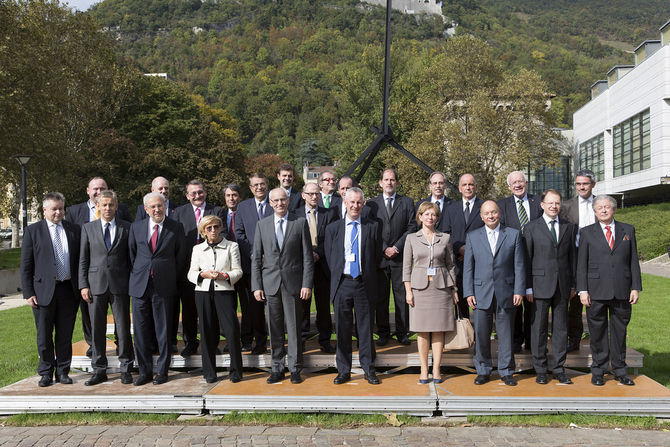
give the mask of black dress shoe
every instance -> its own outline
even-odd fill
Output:
[[[343,384],[350,381],[351,377],[350,373],[341,373],[343,374],[338,374],[333,381],[334,384],[338,385]]]
[[[547,384],[548,382],[548,377],[546,373],[538,373],[536,377],[536,383],[543,385]]]
[[[107,375],[105,374],[99,373],[95,373],[90,379],[85,382],[85,386],[91,386],[99,384],[107,381],[108,379]]]
[[[197,342],[187,342],[185,346],[180,355],[183,357],[187,357],[192,355],[196,353],[197,352],[198,344]]]
[[[387,345],[389,340],[388,336],[379,336],[379,337],[376,341],[376,345],[379,346],[383,346]]]
[[[66,385],[72,384],[74,382],[73,381],[66,372],[65,374],[57,375],[56,376],[56,382],[59,383]]]
[[[598,386],[603,386],[605,383],[603,375],[592,375],[591,382],[593,385]]]
[[[516,386],[517,384],[517,382],[513,375],[508,375],[501,378],[505,385],[510,386]]]
[[[568,375],[564,373],[560,373],[553,376],[560,382],[558,383],[566,385],[569,384],[573,384],[572,380],[570,379]]]
[[[251,354],[256,355],[261,355],[265,354],[267,349],[266,346],[260,346],[256,345],[251,351]]]
[[[41,387],[47,387],[52,385],[53,384],[53,380],[51,375],[43,375],[38,383],[38,386]]]
[[[229,377],[229,381],[232,383],[237,383],[241,381],[241,377],[237,375],[232,375]]]
[[[157,375],[153,380],[153,385],[160,385],[165,383],[169,380],[168,379],[167,375]]]
[[[372,372],[368,374],[366,374],[364,375],[365,381],[366,379],[368,383],[372,385],[377,385],[381,383],[379,378],[377,377],[376,373]]]
[[[474,384],[477,385],[481,385],[485,384],[490,381],[490,376],[488,375],[477,375],[477,376],[474,381]]]
[[[321,352],[328,354],[335,354],[336,352],[336,348],[329,342],[325,342],[321,344],[320,343],[320,348]]]
[[[175,354],[179,352],[176,344],[170,346],[170,354]],[[151,352],[157,354],[159,353],[158,347],[153,347],[155,348],[152,348]]]
[[[292,384],[298,384],[303,382],[303,380],[300,374],[300,372],[292,372],[290,375],[290,380]]]
[[[579,351],[580,349],[580,341],[578,340],[574,341],[571,341],[568,343],[566,351],[569,352]]]
[[[150,376],[146,376],[140,375],[139,377],[134,380],[133,385],[136,386],[141,386],[152,382],[152,377]]]
[[[403,336],[398,338],[398,342],[402,345],[409,346],[407,345],[411,345],[411,342],[407,335],[405,335]]]
[[[122,372],[121,375],[121,383],[124,384],[132,384],[133,382],[133,378],[131,373],[129,372]]]
[[[634,386],[635,384],[633,380],[628,376],[626,375],[622,375],[624,376],[615,376],[615,380],[619,382],[620,384],[628,386]]]
[[[284,380],[285,376],[286,375],[282,372],[272,372],[270,376],[266,381],[268,384],[272,384],[280,382]]]
[[[252,349],[252,345],[250,344],[242,344],[241,347],[241,351],[244,352],[250,352]]]
[[[89,358],[91,358],[93,353],[93,351],[92,347],[89,347],[86,352],[86,356]]]
[[[220,379],[217,377],[209,377],[211,378],[206,378],[206,383],[211,384],[216,382]]]

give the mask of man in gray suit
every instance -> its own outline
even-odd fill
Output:
[[[272,364],[272,372],[267,382],[271,384],[284,380],[284,324],[288,335],[288,367],[291,374],[290,381],[295,384],[303,382],[300,374],[302,366],[301,324],[303,317],[303,304],[299,301],[310,299],[313,282],[314,264],[309,229],[306,219],[288,213],[289,197],[284,189],[276,188],[270,192],[269,198],[274,214],[259,221],[256,226],[251,263],[251,284],[255,299],[267,303],[267,319],[270,337]]]
[[[133,380],[130,371],[134,359],[134,355],[130,332],[130,304],[128,292],[130,269],[130,260],[128,246],[130,223],[114,217],[118,207],[117,194],[110,190],[103,190],[98,196],[96,205],[101,218],[83,225],[81,235],[79,270],[79,285],[82,297],[88,304],[92,328],[93,352],[91,362],[94,374],[84,385],[91,386],[107,381],[106,371],[107,367],[106,349],[107,309],[111,305],[118,338],[118,347],[122,384],[131,384]]]
[[[492,362],[490,344],[493,318],[495,314],[496,328],[498,339],[498,371],[505,385],[513,386],[517,383],[513,376],[515,368],[513,349],[513,330],[516,307],[521,304],[526,291],[525,278],[525,256],[520,232],[516,229],[500,226],[500,209],[496,203],[489,200],[482,204],[480,213],[485,226],[472,231],[466,235],[463,274],[463,294],[473,311],[475,330],[475,365],[478,374],[474,382],[477,386],[488,383],[492,369]]]

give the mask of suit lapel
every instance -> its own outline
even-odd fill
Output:
[[[558,240],[558,244],[556,245],[560,245],[561,242],[567,232],[567,228],[570,226],[567,223],[559,221],[558,225],[559,231]]]
[[[496,244],[495,253],[494,258],[498,253],[507,235],[507,233],[506,228],[502,227],[501,226],[498,236]]]
[[[541,218],[542,225],[539,225],[543,228],[540,231],[551,241],[554,246],[557,246],[557,242],[554,239],[553,235],[552,235],[550,230],[545,221],[544,218]],[[560,239],[563,235],[564,231],[561,230],[562,226],[560,222],[559,223],[558,231],[559,233],[559,241],[561,240]]]
[[[289,219],[288,215],[287,213],[286,222],[286,227],[284,230],[284,242],[280,250],[280,253],[283,253],[286,242],[289,238],[290,234],[293,229],[295,225],[295,221],[293,219]]]
[[[110,247],[110,252],[117,245],[121,238],[123,234],[121,233],[126,230],[120,225],[117,223],[116,227],[115,236]]]
[[[483,247],[487,253],[492,259],[493,257],[488,239],[487,228],[488,227],[484,226],[478,231],[472,233],[478,233],[480,238],[480,241]]]
[[[612,252],[614,252],[617,248],[623,239],[624,231],[621,224],[617,222],[613,221],[614,225],[615,223],[614,242]]]

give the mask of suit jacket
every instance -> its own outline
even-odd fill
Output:
[[[410,282],[412,288],[418,290],[426,289],[429,284],[427,269],[430,265],[430,245],[420,229],[418,232],[408,235],[405,245],[403,260],[403,282]],[[433,282],[436,288],[441,289],[456,286],[455,268],[449,235],[444,233],[436,232],[433,242],[433,266],[437,272],[433,277]]]
[[[275,234],[274,215],[265,218],[258,222],[254,238],[251,275],[251,286],[253,291],[262,290],[269,295],[277,295],[282,284],[292,296],[298,297],[302,288],[313,288],[314,266],[309,230],[306,220],[289,213],[287,217],[282,248],[279,248]]]
[[[302,199],[302,195],[301,191],[294,187],[292,187],[291,190],[290,199],[288,207],[289,214],[293,212],[298,208],[305,205]]]
[[[517,203],[517,199],[513,194],[498,201],[497,203],[501,211],[500,221],[501,225],[519,230],[522,229],[521,228],[518,216]],[[531,194],[527,194],[529,204],[530,214],[528,217],[529,222],[535,220],[543,215],[543,211],[540,204],[541,202],[541,197]]]
[[[128,286],[131,267],[128,242],[131,223],[121,220],[115,222],[116,226],[116,232],[109,251],[107,249],[103,237],[103,231],[101,223],[97,221],[87,223],[82,227],[79,266],[79,289],[90,288],[93,295],[102,295],[108,291],[115,295],[128,295]]]
[[[383,195],[377,196],[366,203],[366,207],[370,208],[370,217],[377,220],[380,224],[382,235],[382,253],[386,248],[394,246],[401,252],[392,259],[387,259],[382,256],[380,267],[393,266],[402,267],[404,246],[407,235],[417,231],[417,227],[414,210],[415,210],[413,200],[408,197],[397,194],[396,195],[390,216],[386,209],[385,199]]]
[[[220,279],[214,280],[214,291],[223,290],[234,291],[234,284],[238,282],[242,275],[240,256],[238,244],[230,241],[224,238],[213,249],[207,242],[203,242],[193,247],[188,277],[189,281],[196,285],[195,291],[209,291],[212,280],[200,276],[201,272],[207,270],[214,270],[227,273],[230,276],[228,280]],[[213,254],[216,250],[216,256]]]
[[[577,278],[577,291],[588,291],[592,300],[628,300],[631,290],[642,290],[641,272],[638,258],[635,231],[633,226],[619,221],[615,221],[613,250],[610,249],[599,221],[581,229],[578,255]]]
[[[76,224],[81,227],[90,221],[90,215],[88,205],[88,201],[84,202],[67,207],[67,210],[65,220]],[[116,221],[123,220],[128,222],[132,222],[132,219],[129,213],[127,205],[119,203],[115,216]]]
[[[579,228],[579,196],[577,196],[562,202],[560,211],[559,218],[571,222]],[[598,222],[598,219],[594,217],[594,222]],[[594,200],[596,195],[593,195]]]
[[[336,192],[335,191],[331,197],[329,209],[339,209],[341,213],[341,208],[343,201],[342,197]],[[323,201],[323,196],[319,196],[318,206],[321,207],[325,207],[325,205]],[[341,214],[340,214],[336,217],[341,218]]]
[[[149,219],[135,222],[131,225],[129,237],[129,251],[132,267],[129,283],[129,295],[133,297],[143,297],[152,271],[153,273],[153,282],[156,293],[160,296],[177,296],[178,292],[177,285],[178,273],[183,272],[189,247],[185,238],[183,227],[176,220],[164,219],[162,231],[159,235],[155,252],[152,253],[149,241]]]
[[[504,308],[513,308],[513,294],[525,295],[526,289],[526,282],[525,255],[520,231],[501,225],[494,256],[491,251],[485,227],[474,230],[467,234],[463,273],[463,297],[475,296],[477,309],[490,309],[495,295],[498,306]]]
[[[135,217],[135,221],[141,220],[145,219],[149,217],[144,208],[144,204],[138,204],[137,209]],[[167,215],[168,218],[173,218],[173,213],[176,208],[175,202],[171,200],[168,200],[167,203],[168,204]]]
[[[570,296],[570,289],[576,286],[575,278],[577,259],[575,240],[577,232],[577,226],[570,222],[559,218],[558,227],[558,243],[556,243],[544,219],[540,218],[528,223],[523,235],[528,256],[528,268],[527,287],[532,287],[534,298],[548,299],[553,297],[558,284],[561,297],[567,300]]]
[[[448,219],[446,215],[447,213],[446,209],[448,204],[453,201],[453,200],[445,196],[439,218],[435,225],[435,230],[443,233],[447,232],[448,224]],[[420,200],[416,203],[415,212],[415,217],[419,207],[422,203],[427,201],[430,202],[433,197],[428,197]]]
[[[191,203],[187,203],[177,208],[176,208],[173,215],[173,219],[177,221],[182,225],[188,246],[191,248],[198,244],[198,231],[192,204]],[[224,236],[227,234],[227,218],[226,213],[221,207],[212,205],[205,203],[204,213],[201,218],[208,215],[217,215],[222,221],[222,229],[221,231]]]
[[[462,199],[454,200],[449,202],[446,207],[447,227],[445,231],[450,234],[453,250],[456,258],[461,246],[464,246],[466,242],[466,234],[471,231],[485,226],[480,215],[480,210],[483,200],[477,197],[471,209],[470,216],[466,223],[463,211],[463,204]]]
[[[382,258],[382,246],[380,225],[377,221],[361,216],[360,241],[361,260],[360,265],[364,285],[368,299],[373,303],[377,299],[378,273],[378,267]],[[331,279],[330,290],[331,301],[333,300],[340,285],[344,271],[344,240],[346,232],[346,219],[339,219],[326,227],[326,234],[324,246]]]
[[[338,210],[323,208],[325,207],[317,206],[317,247],[312,249],[319,255],[319,264],[325,257],[325,252],[324,248],[325,234],[326,227],[332,222],[338,219],[336,214]],[[309,228],[309,223],[305,211],[305,207],[304,205],[295,210],[295,216],[306,218]]]
[[[52,300],[56,283],[57,271],[53,247],[46,219],[27,226],[24,234],[21,253],[20,271],[24,300],[36,295],[39,306],[47,306]],[[75,297],[80,297],[78,283],[78,275],[80,236],[80,227],[73,223],[63,220],[62,225],[67,238],[70,264],[71,282]]]
[[[235,225],[235,231],[236,241],[239,246],[242,262],[242,268],[244,273],[250,274],[251,270],[251,257],[255,236],[256,226],[259,219],[255,199],[251,198],[238,203]],[[264,211],[264,217],[275,214],[267,199]]]

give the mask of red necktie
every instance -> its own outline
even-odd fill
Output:
[[[231,241],[236,241],[235,232],[235,211],[231,211],[231,217],[230,226],[228,230],[228,239]]]
[[[201,218],[201,210],[199,207],[195,209],[195,213],[196,227],[197,228]],[[200,239],[200,237],[199,233],[197,230],[196,233],[196,239],[198,243]]]
[[[159,234],[159,225],[156,224],[154,227],[154,230],[151,237],[150,244],[152,252],[155,252],[156,247]]]
[[[609,225],[607,225],[605,226],[606,232],[606,237],[611,251],[613,249],[614,241],[611,229]]]

